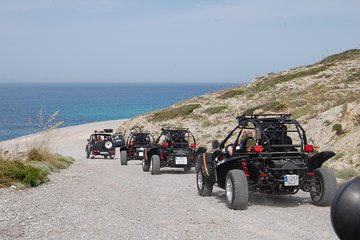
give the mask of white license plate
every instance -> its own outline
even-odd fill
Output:
[[[284,178],[284,185],[287,186],[298,186],[299,184],[299,176],[297,175],[285,175]]]
[[[187,162],[187,157],[175,157],[175,163],[178,164],[185,164],[186,166]]]
[[[143,152],[139,152],[138,155],[142,157],[144,154]]]
[[[100,152],[100,154],[110,154],[107,152]]]

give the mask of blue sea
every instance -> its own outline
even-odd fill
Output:
[[[121,119],[125,119],[143,113],[166,107],[176,102],[209,92],[233,86],[234,84],[150,84],[100,83],[60,83],[44,84],[36,83],[18,84],[2,83],[0,86],[0,141],[10,139],[37,132],[41,130],[42,120],[46,121],[54,112],[60,111],[56,118],[52,123],[64,121],[62,127],[75,125],[98,121]]]

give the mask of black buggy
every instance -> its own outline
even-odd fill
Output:
[[[113,130],[111,129],[104,129],[103,131],[99,131],[95,130],[93,134],[87,139],[87,144],[85,150],[86,154],[86,158],[94,158],[94,157],[99,155],[105,157],[103,158],[108,158],[109,156],[112,160],[113,159],[115,154],[115,146],[113,142],[112,135]]]
[[[267,115],[244,115],[237,117],[238,126],[230,132],[222,142],[215,140],[213,144],[213,152],[201,154],[197,157],[197,167],[196,174],[198,194],[202,196],[211,196],[214,183],[221,188],[225,189],[228,206],[232,209],[246,209],[248,204],[249,191],[273,194],[296,194],[300,189],[309,193],[314,204],[320,206],[326,206],[330,205],[337,189],[335,174],[327,168],[321,168],[322,164],[336,154],[330,151],[318,152],[313,145],[308,144],[305,132],[301,125],[288,114],[269,114]]]
[[[120,157],[121,165],[127,165],[127,161],[132,160],[142,160],[144,157],[144,149],[148,147],[154,143],[154,139],[152,135],[150,133],[146,132],[131,132],[128,138],[127,137],[126,145],[120,148]]]
[[[179,168],[183,168],[185,172],[189,172],[194,165],[195,167],[195,157],[200,151],[204,152],[207,150],[203,148],[199,148],[196,151],[196,142],[195,138],[188,128],[177,128],[167,127],[161,129],[161,134],[157,139],[154,145],[150,148],[146,149],[146,153],[142,163],[143,171],[147,172],[151,169],[151,174],[155,175],[160,173],[160,168],[165,167]]]

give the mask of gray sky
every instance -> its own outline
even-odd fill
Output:
[[[268,72],[277,71],[300,65],[310,64],[330,54],[353,48],[360,48],[360,1],[338,0],[224,0],[184,0],[180,1],[154,0],[0,0],[0,82],[170,82],[248,82],[255,77]]]

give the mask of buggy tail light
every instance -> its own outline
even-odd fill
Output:
[[[163,145],[164,147],[168,147],[169,146],[169,142],[165,140],[164,142],[163,140]]]
[[[191,148],[195,148],[196,146],[196,144],[195,143],[191,143],[190,146]]]
[[[164,155],[162,150],[159,151],[159,156],[162,161],[164,159]]]
[[[129,144],[129,146],[131,146],[135,145],[135,142],[134,141],[130,141]]]
[[[247,166],[247,162],[246,161],[242,161],[241,163],[242,169],[247,177],[250,176],[248,167]]]
[[[313,152],[314,150],[314,146],[310,144],[308,144],[304,146],[305,153],[306,152]]]
[[[255,145],[254,147],[254,151],[257,152],[262,152],[263,150],[263,146],[261,145]]]

